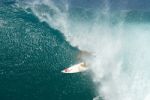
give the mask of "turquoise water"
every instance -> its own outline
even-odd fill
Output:
[[[11,0],[1,0],[0,5],[0,100],[150,100],[150,74],[149,70],[150,60],[149,54],[150,48],[150,6],[148,0],[139,1],[137,0],[127,0],[123,2],[117,0],[113,2],[110,0],[86,0]],[[61,70],[71,65],[78,63],[81,59],[85,62],[88,63],[89,71],[75,74],[62,74]],[[84,55],[81,51],[90,53],[90,55]]]
[[[0,9],[0,100],[59,100],[80,100],[78,99],[87,100],[91,100],[94,95],[95,95],[93,89],[92,83],[90,79],[87,74],[81,76],[81,73],[73,75],[65,75],[59,72],[69,65],[76,63],[76,56],[79,51],[78,49],[73,47],[66,41],[64,37],[59,31],[54,29],[50,27],[45,23],[38,20],[32,13],[28,13],[24,11],[24,10],[13,5],[7,4],[1,4]]]

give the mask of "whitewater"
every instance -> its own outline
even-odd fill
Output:
[[[80,48],[78,50],[90,52],[96,56],[92,60],[88,60],[88,58],[84,59],[86,62],[91,63],[90,70],[93,81],[97,88],[97,92],[98,96],[104,100],[150,100],[150,56],[149,58],[150,52],[150,33],[149,35],[150,29],[150,23],[146,22],[131,21],[127,21],[126,18],[131,10],[115,11],[111,11],[110,4],[108,0],[103,1],[103,6],[94,8],[86,8],[82,7],[74,8],[71,6],[70,2],[66,0],[62,1],[46,0],[31,0],[33,1],[20,2],[19,6],[24,5],[23,7],[26,9],[31,9],[35,16],[37,16],[41,22],[45,22],[49,24],[49,26],[54,28],[58,30],[63,33],[67,41],[74,47]]]

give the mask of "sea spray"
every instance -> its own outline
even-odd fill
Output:
[[[32,2],[30,1],[26,6],[31,9],[34,14],[38,17],[40,21],[44,21],[48,23],[52,27],[62,32],[66,38],[67,42],[68,40],[72,46],[77,46],[81,51],[85,51],[90,52],[96,56],[92,60],[88,60],[88,58],[84,59],[86,62],[91,63],[90,69],[92,73],[93,80],[95,84],[100,83],[97,87],[98,95],[105,100],[150,100],[150,79],[149,81],[150,76],[149,72],[150,68],[148,66],[150,65],[149,61],[150,59],[149,54],[150,48],[149,44],[150,40],[150,33],[149,35],[150,30],[149,23],[140,22],[139,24],[138,20],[134,22],[128,20],[128,13],[133,11],[118,11],[120,12],[111,11],[110,8],[109,1],[105,0],[103,3],[103,9],[95,9],[95,10],[87,8],[72,8],[71,5],[67,1],[63,2],[64,6],[58,4],[58,2],[51,0],[33,0]],[[92,16],[90,15],[92,12]]]

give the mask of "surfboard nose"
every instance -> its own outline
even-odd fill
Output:
[[[66,73],[66,71],[64,70],[60,71],[63,73]]]

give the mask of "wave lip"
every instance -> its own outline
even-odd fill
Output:
[[[148,60],[150,59],[149,54],[150,47],[148,43],[150,42],[150,37],[149,33],[150,29],[149,24],[142,21],[141,22],[137,21],[130,21],[136,14],[132,13],[130,17],[130,12],[111,12],[109,6],[110,8],[109,2],[106,0],[105,8],[98,10],[92,11],[93,17],[87,18],[88,14],[90,14],[88,8],[82,8],[77,10],[75,14],[67,1],[61,2],[64,4],[63,7],[57,4],[53,0],[47,1],[49,0],[34,0],[27,5],[39,19],[40,21],[44,21],[48,23],[52,27],[62,32],[66,38],[67,41],[73,46],[77,46],[81,51],[85,51],[94,53],[97,56],[91,60],[85,59],[84,60],[90,63],[92,63],[91,68],[93,80],[95,84],[99,83],[101,84],[97,86],[99,95],[105,100],[148,100],[150,92],[149,68],[148,67],[150,64]],[[143,16],[145,17],[139,16],[139,17],[144,19],[147,14]]]

